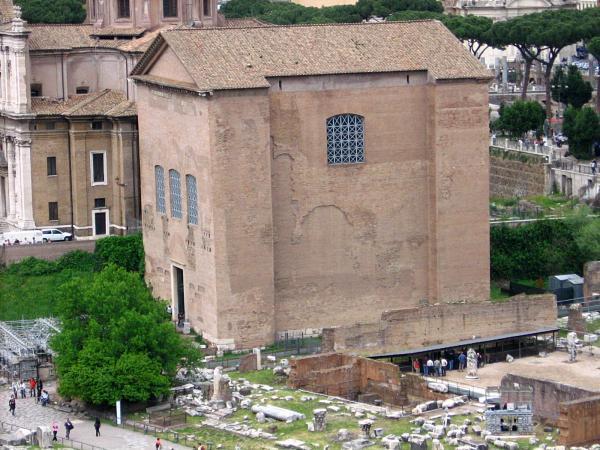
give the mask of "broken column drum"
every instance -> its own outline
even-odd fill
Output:
[[[314,431],[320,432],[325,431],[326,425],[326,418],[327,410],[325,409],[315,409],[314,411],[313,409],[314,418],[313,416]]]

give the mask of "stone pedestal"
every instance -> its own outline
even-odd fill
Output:
[[[36,431],[35,437],[38,445],[41,449],[48,448],[52,448],[52,432],[50,427],[44,426],[39,426]]]

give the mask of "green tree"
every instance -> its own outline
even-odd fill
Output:
[[[63,396],[79,398],[94,405],[109,405],[120,399],[133,402],[144,401],[168,393],[169,382],[183,356],[193,359],[193,354],[177,333],[165,314],[163,304],[154,300],[138,274],[110,265],[93,277],[92,281],[72,280],[60,289],[59,317],[62,324],[62,331],[53,338],[51,345],[57,353],[55,361],[60,383],[59,391]]]
[[[565,117],[563,123],[563,131],[569,140],[569,150],[577,159],[590,159],[593,155],[592,149],[594,142],[600,140],[600,121],[597,113],[591,107],[584,107],[579,110],[573,107],[569,107],[565,112]]]
[[[575,238],[578,247],[584,256],[585,261],[595,261],[600,259],[600,220],[596,219],[591,221],[582,227]]]
[[[552,80],[552,98],[554,101],[580,108],[591,100],[593,88],[590,83],[584,80],[578,68],[573,65],[569,65],[566,74],[562,66],[556,69]]]
[[[22,17],[30,23],[81,23],[85,20],[86,14],[83,0],[15,0],[15,3],[22,7]]]
[[[125,236],[110,236],[97,241],[94,254],[97,266],[100,269],[110,264],[114,264],[127,270],[139,272],[143,277],[144,273],[144,259],[145,257],[141,233]]]
[[[486,17],[470,15],[465,16],[451,15],[446,16],[442,19],[443,23],[450,29],[457,38],[466,45],[475,57],[480,58],[487,49],[493,45],[493,35],[491,31],[493,25],[493,21]]]
[[[509,134],[514,137],[520,137],[525,133],[532,130],[537,131],[541,130],[543,126],[545,118],[545,113],[543,107],[536,101],[517,100],[511,105],[500,108],[500,118],[494,123],[494,127]]]
[[[596,59],[596,63],[598,68],[596,79],[596,84],[597,88],[596,95],[596,110],[600,115],[600,36],[592,38],[587,44],[588,52]]]

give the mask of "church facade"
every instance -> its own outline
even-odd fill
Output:
[[[147,280],[157,297],[170,299],[176,316],[181,314],[190,326],[221,347],[240,348],[267,344],[283,333],[317,333],[324,327],[379,320],[383,311],[439,302],[481,302],[489,299],[488,149],[488,73],[438,21],[425,21],[400,23],[180,30],[162,32],[134,69],[140,134],[141,192]]]

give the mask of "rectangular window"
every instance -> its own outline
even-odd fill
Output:
[[[49,216],[49,220],[52,221],[57,221],[58,219],[58,203],[56,202],[49,202],[48,204]]]
[[[91,128],[94,130],[102,130],[103,128],[103,122],[101,121],[93,121],[91,124]]]
[[[42,95],[42,84],[32,84],[30,85],[31,97],[41,97]]]
[[[105,152],[91,152],[90,157],[91,177],[92,185],[103,184],[107,184],[107,165],[106,156]]]
[[[211,16],[211,11],[210,4],[211,4],[210,0],[203,0],[203,15],[206,16]]]
[[[52,156],[53,157],[47,157],[47,175],[49,176],[53,176],[57,175],[56,161],[56,157]]]
[[[129,0],[117,0],[118,6],[118,18],[129,18],[130,16],[130,4]]]
[[[177,5],[177,1],[179,0],[163,0],[163,17],[167,18],[168,17],[176,17],[178,16]]]
[[[171,216],[175,218],[182,218],[181,190],[180,179],[180,175],[178,171],[171,169],[169,172],[170,196]]]
[[[106,203],[105,198],[96,198],[94,201],[94,207],[97,208],[104,208],[106,207]]]
[[[84,94],[88,94],[89,92],[89,87],[85,86],[81,86],[76,88],[76,94],[80,94],[78,95]]]
[[[157,165],[155,168],[155,182],[156,204],[156,210],[158,213],[165,214],[166,212],[165,195],[164,174],[164,170],[162,166]]]
[[[196,178],[191,175],[186,175],[187,200],[188,216],[188,223],[196,225],[198,224],[198,216],[197,193],[197,189]]]

